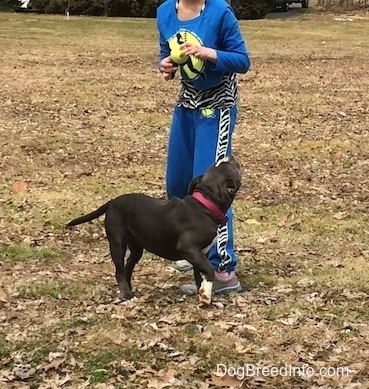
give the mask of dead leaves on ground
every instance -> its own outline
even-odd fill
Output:
[[[26,192],[28,188],[28,183],[23,180],[19,180],[21,181],[17,181],[13,182],[12,187],[13,191],[16,192]]]
[[[4,303],[8,303],[9,302],[9,298],[7,293],[0,287],[0,302]]]

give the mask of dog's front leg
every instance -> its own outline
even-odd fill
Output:
[[[212,291],[215,274],[214,270],[211,264],[206,256],[200,251],[197,252],[193,252],[185,258],[193,265],[195,280],[198,290],[199,300],[202,304],[209,305],[211,304]]]
[[[199,269],[195,266],[193,266],[193,269],[195,281],[197,288],[197,290],[199,290],[201,286],[203,279],[203,278]]]

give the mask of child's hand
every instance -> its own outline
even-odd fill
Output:
[[[174,64],[171,59],[170,56],[168,56],[161,61],[159,69],[164,79],[164,80],[169,81],[167,80],[173,79],[175,73],[178,69],[178,65]]]
[[[189,43],[190,42],[186,42],[180,45],[180,46],[183,51],[184,56],[185,55],[192,55],[202,60],[209,61],[215,63],[217,59],[217,53],[214,49]]]

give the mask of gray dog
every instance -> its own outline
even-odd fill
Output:
[[[135,266],[141,258],[144,249],[158,256],[172,261],[187,259],[193,266],[195,279],[198,290],[200,302],[204,304],[211,304],[212,287],[215,275],[213,267],[205,255],[216,240],[218,226],[226,223],[227,219],[225,215],[240,187],[241,181],[240,165],[232,155],[223,159],[214,164],[201,176],[197,177],[190,182],[189,193],[182,199],[174,197],[168,201],[154,198],[141,194],[126,194],[118,197],[108,202],[93,212],[89,214],[70,221],[67,225],[69,227],[90,221],[106,213],[105,228],[110,247],[110,251],[116,270],[116,278],[122,299],[129,299],[133,297],[131,285],[131,277]],[[124,260],[128,246],[130,253],[125,266]]]

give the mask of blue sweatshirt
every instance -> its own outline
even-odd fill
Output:
[[[179,44],[186,41],[217,50],[217,58],[216,63],[193,58],[195,66],[187,63],[180,66],[181,75],[185,82],[191,82],[196,89],[201,90],[209,89],[218,85],[222,80],[224,74],[229,73],[246,73],[250,66],[250,61],[244,40],[241,34],[237,20],[231,7],[225,0],[207,0],[204,10],[196,18],[185,21],[180,21],[177,16],[176,7],[176,0],[167,0],[157,9],[157,27],[159,32],[160,52],[160,58],[159,63],[166,57],[170,55],[170,48],[175,40]]]

